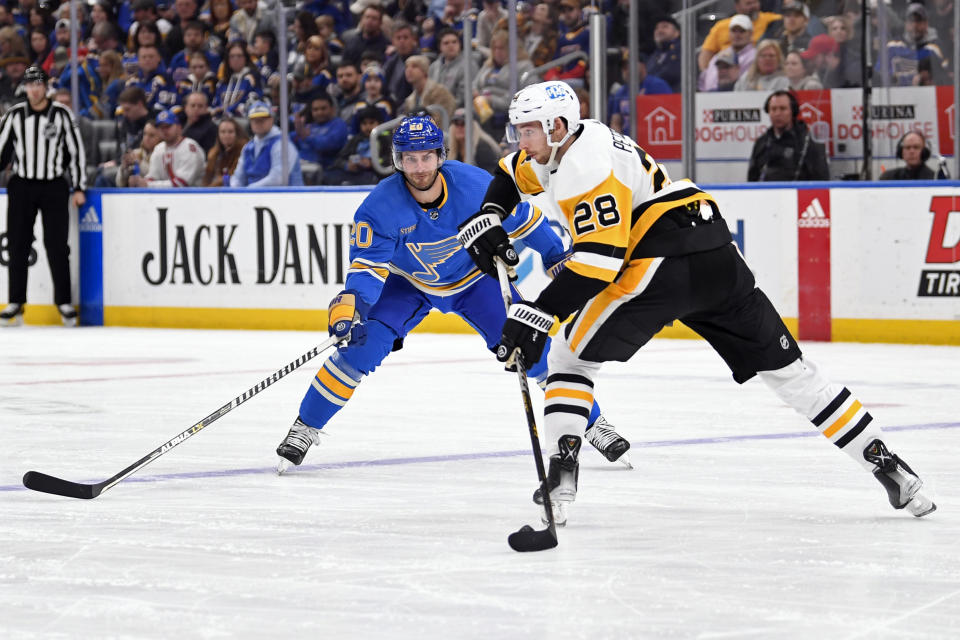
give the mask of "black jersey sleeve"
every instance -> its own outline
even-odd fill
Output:
[[[592,298],[599,293],[610,284],[602,280],[581,275],[569,269],[563,269],[556,277],[540,294],[535,303],[541,309],[558,317],[561,322],[574,313],[578,311]]]
[[[481,209],[486,209],[491,206],[497,209],[501,219],[505,218],[521,200],[519,191],[513,179],[502,167],[498,166],[485,194]]]

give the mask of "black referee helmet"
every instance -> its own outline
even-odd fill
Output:
[[[39,66],[34,65],[26,69],[22,78],[22,83],[27,84],[35,82],[41,82],[46,84],[48,77],[47,73]]]

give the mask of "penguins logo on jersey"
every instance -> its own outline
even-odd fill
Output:
[[[410,274],[424,282],[437,282],[440,277],[435,267],[445,262],[461,249],[461,245],[456,235],[433,243],[407,243],[407,247],[419,263],[424,267],[425,271],[418,271]]]
[[[550,85],[546,87],[546,92],[547,96],[551,99],[560,99],[564,98],[566,94],[557,86]]]

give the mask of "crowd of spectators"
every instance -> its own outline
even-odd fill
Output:
[[[291,184],[374,184],[381,176],[373,165],[390,167],[387,155],[377,159],[369,134],[380,124],[402,114],[426,110],[448,126],[450,157],[464,158],[466,126],[471,127],[476,163],[491,169],[506,148],[502,139],[510,98],[508,18],[504,0],[308,0],[279,9],[276,0],[88,0],[78,6],[78,111],[84,122],[100,122],[115,143],[110,153],[99,152],[94,183],[100,186],[242,186],[283,181],[282,172],[270,166],[281,131],[277,105],[282,83],[287,82],[291,105],[289,120]],[[851,87],[861,85],[861,0],[723,0],[697,19],[699,91],[772,91]],[[587,54],[590,40],[589,14],[600,11],[606,18],[608,47],[621,53],[606,60],[610,72],[608,124],[628,134],[629,74],[636,73],[643,95],[680,91],[681,25],[673,16],[680,1],[639,0],[641,57],[635,70],[626,61],[629,0],[517,2],[517,74],[523,85],[546,79],[563,79],[585,97],[589,82]],[[873,37],[874,84],[920,85],[950,82],[953,71],[953,0],[880,0],[881,11],[872,12],[873,33],[890,33],[889,38]],[[51,0],[0,0],[0,109],[20,100],[19,82],[28,64],[38,64],[51,74],[51,92],[62,102],[71,101],[70,6]],[[471,59],[464,61],[462,29],[469,13],[475,22]],[[286,43],[288,78],[280,76],[280,42]],[[188,175],[168,174],[171,167],[190,158]],[[476,120],[468,125],[463,107],[468,99]],[[288,29],[279,32],[278,9],[283,11]],[[192,167],[199,153],[204,166]]]
[[[863,84],[861,0],[785,0],[774,2],[755,0],[736,0],[733,4],[734,15],[715,22],[701,44],[698,56],[700,91],[720,91],[839,88],[859,87]],[[949,83],[953,77],[953,43],[957,37],[953,29],[954,0],[929,0],[925,3],[902,0],[872,0],[870,58],[874,61],[873,86],[925,86]]]

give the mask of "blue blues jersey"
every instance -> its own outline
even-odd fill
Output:
[[[920,62],[925,60],[929,62],[930,73],[934,84],[943,84],[946,76],[949,63],[945,58],[939,46],[935,42],[910,43],[900,40],[892,40],[887,45],[887,51],[888,71],[891,77],[891,84],[895,86],[911,86],[919,70]],[[877,72],[882,72],[882,59],[878,59],[874,67]]]
[[[345,287],[357,290],[370,305],[376,301],[389,274],[394,273],[403,277],[419,290],[432,295],[447,296],[463,291],[483,277],[457,239],[458,226],[479,210],[492,176],[484,170],[449,159],[442,165],[438,179],[443,185],[443,197],[438,207],[426,209],[416,202],[399,173],[381,181],[362,203],[355,214],[350,243],[350,262]],[[564,253],[563,244],[539,209],[526,202],[520,204],[502,223],[512,240],[519,240],[542,255],[545,263],[554,262]]]

